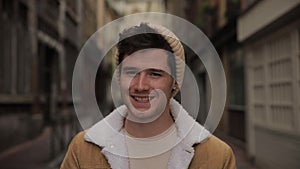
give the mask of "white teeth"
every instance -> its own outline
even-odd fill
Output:
[[[147,102],[151,99],[148,97],[134,97],[137,101],[146,102]]]

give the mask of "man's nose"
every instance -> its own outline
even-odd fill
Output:
[[[142,91],[149,90],[149,86],[146,74],[143,72],[141,72],[137,74],[136,75],[134,78],[134,89],[138,91]]]

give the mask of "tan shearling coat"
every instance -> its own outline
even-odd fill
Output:
[[[102,120],[87,130],[78,134],[70,143],[68,151],[62,164],[60,169],[106,169],[110,168],[115,169],[129,169],[129,161],[126,157],[127,153],[124,137],[120,132],[123,127],[124,118],[126,115],[127,110],[126,106],[121,106],[115,110]],[[171,151],[171,155],[168,162],[168,169],[184,169],[188,168],[193,169],[235,169],[235,157],[230,147],[225,143],[213,135],[201,125],[194,120],[177,101],[170,99],[170,107],[173,118],[174,116],[175,125],[177,129],[178,144],[174,145]]]
[[[235,169],[235,159],[232,151],[230,147],[222,141],[212,135],[209,139],[202,143],[198,144],[194,146],[195,150],[195,153],[189,166],[189,169]],[[69,147],[69,149],[61,166],[61,169],[109,169],[111,168],[106,158],[101,152],[101,148],[94,144],[84,140],[84,132],[81,132],[74,138]]]

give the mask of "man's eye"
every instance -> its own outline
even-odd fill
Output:
[[[161,77],[163,75],[161,73],[153,72],[152,73],[151,71],[150,76],[155,77]]]
[[[134,76],[138,73],[137,72],[132,70],[130,71],[125,71],[126,75]]]

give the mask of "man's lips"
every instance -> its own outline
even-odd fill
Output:
[[[154,97],[155,96],[150,96],[136,95],[131,95],[131,99],[132,97],[135,101],[139,102],[146,103],[153,99]]]

